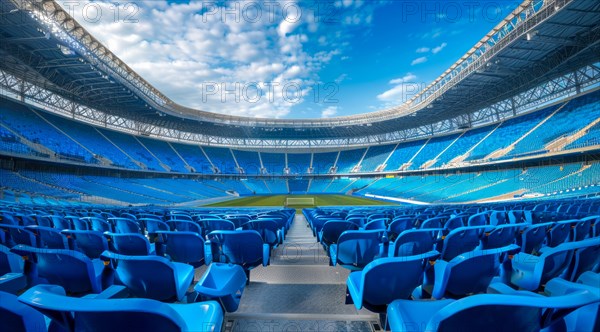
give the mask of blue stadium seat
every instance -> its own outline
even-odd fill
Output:
[[[495,226],[510,223],[507,213],[504,211],[492,211],[489,215],[489,225]]]
[[[339,238],[343,232],[351,230],[358,230],[358,225],[344,221],[326,221],[323,225],[318,235],[318,241],[323,245],[324,249],[328,252],[331,245],[337,243]]]
[[[487,294],[473,295],[459,300],[415,301],[399,299],[391,303],[388,307],[387,314],[388,328],[395,332],[422,331],[463,331],[467,332],[484,331],[539,331],[561,322],[561,318],[568,312],[600,301],[600,296],[597,292],[581,288],[563,295],[553,296],[542,296],[527,292],[520,292],[516,294]],[[547,285],[552,288],[554,280]]]
[[[280,229],[276,222],[273,220],[256,219],[246,223],[241,226],[241,230],[254,230],[261,234],[264,243],[268,244],[272,249],[278,246],[278,244],[283,243],[283,236],[284,231]]]
[[[364,230],[386,230],[387,228],[387,223],[386,225],[387,218],[377,218],[367,222],[364,226]]]
[[[6,246],[11,247],[20,244],[36,247],[38,246],[38,242],[33,232],[29,230],[22,226],[11,225],[5,224],[0,224],[0,229],[4,234],[4,239],[3,241]]]
[[[38,224],[39,226],[48,227],[54,227],[53,218],[61,218],[57,216],[47,215],[43,215],[38,218]]]
[[[217,263],[212,263],[202,277],[194,287],[194,290],[198,295],[195,300],[207,301],[212,300],[218,301],[227,312],[235,312],[238,308],[247,280],[246,275],[242,267],[238,265]]]
[[[546,223],[532,224],[525,224],[525,228],[521,232],[520,236],[516,237],[516,242],[521,248],[521,252],[530,254],[537,253],[543,244],[546,239],[548,231],[555,224],[551,222]]]
[[[406,230],[413,228],[414,224],[412,217],[398,217],[393,219],[391,223],[389,224],[387,229],[388,237],[390,241],[394,241],[398,236],[400,234]]]
[[[32,288],[19,297],[19,301],[43,313],[53,319],[52,324],[56,324],[60,330],[87,331],[93,332],[126,329],[132,331],[183,331],[187,332],[198,331],[216,332],[221,330],[223,318],[223,313],[218,303],[214,302],[205,302],[189,304],[169,304],[147,299],[104,299],[67,297],[61,287],[50,285],[39,285]]]
[[[165,222],[156,219],[144,218],[140,218],[139,221],[145,224],[145,227],[149,235],[154,235],[159,231],[170,231],[170,229],[169,225]]]
[[[107,284],[109,281],[103,278],[104,265],[102,261],[98,259],[90,259],[82,253],[73,250],[57,249],[44,249],[29,247],[31,246],[18,245],[10,250],[22,256],[27,256],[25,271],[26,273],[36,273],[40,277],[53,284],[59,285],[65,288],[69,293],[100,293],[103,288],[103,284]],[[35,278],[38,277],[34,275],[27,278]]]
[[[111,224],[107,221],[101,218],[95,217],[84,217],[80,219],[87,220],[89,225],[90,225],[89,230],[91,230],[101,232],[113,232],[113,230]]]
[[[591,247],[600,245],[600,239],[599,237],[576,242],[570,242],[564,243],[553,248],[549,247],[543,248],[540,256],[536,256],[524,253],[517,253],[512,260],[512,269],[510,272],[510,282],[516,286],[526,290],[536,290],[552,278],[557,277],[563,273],[570,263],[575,251]]]
[[[137,233],[105,233],[110,239],[109,247],[117,253],[125,255],[134,255],[138,256],[153,255],[155,254],[155,245],[150,243],[148,239],[142,235]]]
[[[589,216],[581,219],[582,221],[586,221],[589,220],[590,222],[590,230],[589,237],[593,237],[600,236],[600,216]]]
[[[175,231],[177,232],[167,231],[157,231],[157,240],[156,238],[157,253],[164,252],[172,261],[189,264],[195,267],[201,266],[205,260],[205,242],[199,233],[193,232]]]
[[[27,226],[26,229],[34,233],[38,238],[38,245],[40,248],[59,249],[69,249],[68,241],[66,236],[62,234],[60,230],[53,228],[46,227],[42,226]]]
[[[249,281],[250,270],[260,265],[266,266],[269,265],[270,253],[270,248],[268,244],[264,243],[261,236],[258,232],[252,230],[240,231],[214,231],[207,235],[208,239],[206,243],[210,247],[210,251],[207,250],[207,255],[206,264],[213,262],[228,263],[239,265],[243,267],[247,275]]]
[[[560,221],[553,224],[548,231],[546,238],[545,246],[551,247],[555,247],[569,240],[569,236],[571,232],[571,226],[578,222],[574,220],[569,220],[567,221]]]
[[[522,229],[522,225],[505,224],[501,224],[493,227],[486,227],[481,237],[481,244],[480,249],[492,249],[504,247],[509,245],[515,243],[518,232]]]
[[[484,226],[489,224],[489,216],[491,212],[489,211],[484,211],[486,212],[481,212],[473,215],[469,217],[467,224],[469,226]]]
[[[193,281],[194,274],[194,270],[193,266],[187,264],[175,262],[170,262],[167,258],[156,256],[131,256],[105,251],[102,255],[102,260],[110,260],[111,264],[115,271],[118,281],[127,287],[135,296],[163,301],[182,301],[186,295],[186,291]]]
[[[113,229],[115,233],[128,234],[134,233],[141,234],[142,230],[138,222],[127,218],[120,217],[116,218],[108,218],[108,222],[111,223]]]
[[[507,258],[506,254],[516,250],[519,247],[515,245],[510,245],[502,248],[485,250],[477,250],[461,254],[449,261],[437,260],[434,265],[434,269],[428,271],[426,281],[423,286],[423,290],[429,292],[433,298],[437,299],[462,297],[470,294],[481,293],[485,292],[492,281],[499,273],[501,264]]]
[[[468,216],[464,215],[455,215],[457,216],[450,217],[444,224],[444,229],[448,230],[449,231],[454,230],[454,229],[466,226],[468,222]]]
[[[444,217],[432,217],[434,218],[429,218],[424,221],[420,224],[419,228],[424,229],[439,229],[444,228],[444,226],[448,218]]]
[[[592,228],[591,227],[593,220],[594,219],[584,218],[571,224],[571,228],[570,241],[579,241],[583,240],[589,236]]]
[[[481,227],[460,227],[453,230],[444,237],[441,246],[441,258],[446,261],[450,261],[455,257],[463,253],[475,250],[480,244],[480,237],[482,229]]]
[[[93,259],[98,258],[104,251],[109,249],[108,242],[106,237],[103,233],[96,231],[83,231],[67,230],[63,230],[62,233],[64,233],[67,237],[73,243],[72,247],[82,252],[88,257]]]
[[[0,323],[1,321],[3,331],[20,332],[46,332],[48,329],[44,316],[38,311],[18,301],[17,296],[6,292],[0,291]]]
[[[77,218],[71,219],[71,222],[73,226],[74,230],[91,230],[92,228],[89,217],[80,217],[82,218]]]
[[[235,226],[232,221],[221,219],[203,219],[201,225],[203,231],[203,235],[207,235],[214,231],[231,231],[235,230]]]
[[[183,220],[179,220],[175,219],[177,220],[172,220],[167,222],[172,230],[175,231],[194,232],[202,235],[202,231],[200,226],[196,223],[191,221]]]
[[[27,277],[23,274],[24,270],[24,263],[22,259],[19,255],[12,253],[8,247],[0,245],[0,291],[2,291],[14,294],[27,287]]]
[[[433,260],[440,255],[437,251],[432,251],[425,254],[412,256],[387,258],[378,259],[370,263],[361,271],[351,272],[347,280],[346,304],[353,304],[358,311],[363,307],[375,312],[385,312],[387,305],[393,301],[399,299],[409,299],[414,289],[420,285],[422,281],[424,272],[429,264],[429,260]]]
[[[565,279],[571,281],[576,281],[584,273],[588,271],[594,271],[594,267],[600,268],[600,244],[596,245],[592,245],[575,250],[574,255],[568,268],[564,276]],[[600,287],[600,283],[598,283],[598,287]]]
[[[388,240],[385,237],[385,231],[379,230],[349,230],[342,233],[339,237],[337,243],[331,244],[329,248],[330,264],[334,266],[339,265],[352,271],[361,270],[368,264],[377,258],[385,257],[387,253],[384,243]]]
[[[394,242],[390,243],[388,256],[392,257],[409,256],[423,254],[435,249],[440,230],[430,229],[410,229],[401,233]]]

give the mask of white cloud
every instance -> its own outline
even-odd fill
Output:
[[[411,73],[408,73],[402,77],[390,80],[389,84],[395,85],[395,86],[378,95],[377,98],[381,101],[385,102],[385,107],[396,106],[403,103],[411,98],[420,90],[422,84],[416,82],[417,76]]]
[[[321,116],[321,118],[328,118],[332,117],[336,115],[338,111],[338,107],[336,106],[330,106],[328,107],[322,111]]]
[[[416,53],[426,53],[430,51],[430,48],[426,47],[420,47],[422,48],[418,48],[416,51]]]
[[[413,66],[419,64],[424,63],[428,60],[427,57],[420,57],[415,59],[411,62],[411,66]]]
[[[414,74],[410,73],[407,73],[404,77],[393,79],[389,81],[389,84],[399,84],[413,81],[417,78]]]
[[[431,51],[433,54],[436,54],[443,50],[447,45],[447,44],[448,43],[444,42],[438,46],[433,48]]]
[[[344,53],[349,47],[347,43],[351,31],[342,29],[330,29],[331,24],[322,22],[324,18],[311,15],[298,15],[293,6],[289,6],[286,17],[277,17],[282,11],[273,18],[267,11],[269,0],[258,3],[264,11],[258,20],[239,19],[242,12],[236,14],[235,5],[240,6],[239,2],[210,2],[211,7],[218,3],[217,13],[208,11],[207,2],[176,3],[163,0],[135,2],[138,10],[134,16],[137,22],[123,22],[126,12],[120,12],[120,19],[114,19],[114,5],[112,0],[93,1],[102,8],[103,15],[100,21],[93,21],[83,16],[82,5],[71,11],[76,20],[140,75],[176,102],[185,106],[218,113],[259,117],[285,117],[289,115],[292,107],[312,100],[309,95],[312,86],[319,81],[319,71],[330,62],[347,57]],[[346,1],[332,19],[343,25],[369,24],[374,8],[379,5],[358,1]],[[263,95],[261,99],[249,101],[243,90],[249,87],[261,87]],[[237,96],[225,93],[210,94],[205,90],[212,83],[221,90],[238,88]],[[284,87],[299,86],[298,92],[284,91]],[[305,12],[311,10],[299,1],[298,6]],[[65,10],[69,2],[59,0]],[[300,97],[291,101],[286,94]]]

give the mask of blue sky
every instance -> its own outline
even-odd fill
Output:
[[[175,101],[185,106],[218,113],[258,117],[297,118],[314,118],[340,116],[369,112],[399,105],[446,70],[519,4],[514,1],[368,1],[364,0],[244,1],[221,1],[177,2],[157,0],[153,1],[135,1],[115,6],[112,1],[78,2],[59,2],[87,29],[142,76]]]

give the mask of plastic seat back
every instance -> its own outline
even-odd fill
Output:
[[[576,251],[593,246],[600,246],[600,238],[593,238],[581,241],[564,243],[556,247],[546,247],[542,249],[542,253],[539,257],[521,253],[517,254],[512,261],[511,283],[528,290],[535,290],[546,283],[551,279],[562,275],[567,269],[571,263],[573,256]]]
[[[413,228],[413,219],[409,217],[405,217],[407,218],[395,218],[390,224],[387,229],[388,235],[390,241],[394,241],[398,236],[398,235],[407,230]]]
[[[437,299],[449,296],[455,296],[460,297],[472,294],[485,292],[490,284],[493,278],[498,275],[501,262],[500,258],[502,254],[518,249],[519,248],[515,245],[505,247],[496,249],[484,250],[478,250],[464,253],[454,258],[446,264],[440,262],[436,262],[433,272],[435,276],[434,286],[432,296]]]
[[[39,238],[39,246],[43,248],[56,249],[69,249],[67,238],[58,229],[40,226],[32,226],[27,228],[37,234]]]
[[[401,233],[390,248],[389,256],[394,257],[409,256],[423,254],[428,252],[434,250],[437,242],[438,232],[439,231],[426,229],[410,229],[412,230],[407,230]]]
[[[468,220],[468,226],[484,226],[489,224],[489,212],[487,211],[483,212],[472,215]]]
[[[567,241],[568,241],[571,230],[571,226],[578,221],[562,221],[554,224],[549,230],[547,234],[546,241],[546,245],[550,247],[555,247]]]
[[[29,255],[33,255],[38,274],[52,284],[60,285],[69,292],[76,293],[89,293],[87,292],[100,293],[102,290],[102,283],[99,277],[91,259],[82,253],[73,250],[57,249],[42,249],[19,245],[10,250],[19,254]]]
[[[155,256],[131,256],[119,254],[116,259],[116,271],[118,278],[135,296],[163,301],[178,298],[177,294],[175,274],[175,268],[169,260],[163,257]]]
[[[279,244],[280,241],[278,233],[279,231],[279,227],[275,221],[271,220],[267,220],[257,219],[244,224],[240,227],[244,230],[254,230],[261,234],[264,243],[269,244],[269,246],[273,247]]]
[[[481,238],[481,243],[482,249],[494,249],[504,247],[509,245],[515,242],[516,237],[519,231],[522,227],[521,225],[507,224],[503,224],[498,226],[486,228]]]
[[[146,231],[147,229],[148,234],[155,234],[160,231],[170,231],[170,229],[169,225],[165,222],[159,220],[146,218],[141,218],[140,221],[141,222],[145,223]]]
[[[128,219],[133,221],[137,221],[137,217],[134,215],[130,213],[124,212],[125,213],[121,213],[120,217],[123,218]]]
[[[69,229],[74,229],[74,230],[78,229],[75,227],[79,227],[80,229],[78,230],[87,230],[85,229],[81,229],[87,227],[79,222],[80,216],[74,215],[68,215],[63,218],[63,219],[68,222]]]
[[[129,234],[134,233],[141,234],[141,230],[140,226],[137,222],[127,218],[109,218],[108,220],[112,225],[115,233],[125,234]]]
[[[449,261],[460,254],[471,251],[478,247],[480,243],[481,228],[475,227],[461,227],[452,231],[447,235],[445,237],[442,244],[442,252],[441,250],[442,259]]]
[[[387,228],[386,219],[382,218],[378,218],[368,222],[364,225],[364,230],[386,230]]]
[[[18,225],[18,224],[14,219],[14,218],[13,214],[7,211],[1,211],[0,214],[0,224],[13,225]]]
[[[445,222],[443,226],[445,229],[450,231],[458,228],[466,226],[466,225],[468,221],[468,217],[463,215],[459,215],[450,218]]]
[[[339,238],[336,246],[332,247],[332,251],[331,255],[337,264],[352,270],[360,270],[375,259],[380,257],[384,257],[385,253],[382,244],[385,232],[380,230],[349,230],[342,233]]]
[[[546,238],[549,228],[555,224],[553,223],[541,223],[539,224],[528,224],[524,229],[520,231],[520,235],[516,236],[517,243],[521,248],[521,252],[531,254],[538,251]]]
[[[332,244],[337,243],[340,236],[343,232],[350,230],[358,230],[358,226],[356,224],[344,221],[327,221],[323,226],[321,230],[320,241],[326,248]]]
[[[493,225],[493,226],[506,224],[509,223],[509,219],[506,212],[504,211],[492,211],[489,215],[489,225]]]
[[[74,243],[76,249],[84,253],[88,257],[93,259],[95,258],[99,258],[104,251],[109,249],[107,240],[104,234],[100,232],[94,231],[81,231],[63,230],[62,232],[68,236]]]
[[[567,270],[566,278],[571,281],[575,281],[585,272],[590,271],[600,263],[600,244],[596,245],[590,245],[590,246],[578,249],[575,252],[568,271]]]
[[[0,276],[1,276],[7,273],[23,273],[23,262],[22,258],[18,255],[14,253],[10,252],[9,248],[3,245],[0,245]]]
[[[140,234],[135,233],[123,234],[113,233],[109,233],[110,238],[112,242],[112,245],[115,251],[116,252],[123,255],[139,256],[150,255],[151,253],[151,247],[148,239]]]
[[[247,270],[255,267],[263,263],[263,242],[262,238],[258,232],[251,230],[244,230],[240,231],[213,231],[207,235],[211,245],[211,250],[213,261],[224,263],[228,263],[240,265]]]
[[[589,237],[591,230],[591,225],[593,220],[588,218],[584,218],[572,225],[571,230],[571,241],[579,241],[583,240],[588,237]]]
[[[202,234],[202,231],[200,226],[196,223],[191,221],[181,220],[173,220],[168,222],[172,230],[176,231],[193,232],[200,234]]]
[[[419,228],[424,229],[438,229],[443,228],[444,225],[448,218],[444,217],[433,217],[435,218],[430,218],[422,222]]]
[[[90,230],[91,228],[90,220],[88,219],[91,217],[83,217],[81,218],[76,218],[71,220],[74,230]]]
[[[170,231],[159,231],[158,233],[157,243],[163,244],[166,248],[165,253],[169,256],[172,261],[190,264],[194,266],[199,266],[205,261],[204,241],[200,234],[193,232],[178,231],[174,232]]]
[[[232,221],[221,219],[206,219],[202,220],[202,228],[204,231],[204,235],[206,235],[214,231],[231,231],[235,230],[235,226]]]
[[[507,213],[508,219],[511,224],[518,224],[526,222],[525,211],[521,210],[512,210]]]
[[[186,214],[170,214],[172,215],[168,215],[168,217],[167,221],[184,221],[193,222],[193,221],[192,217]]]
[[[580,220],[584,221],[588,221],[590,222],[589,229],[589,237],[593,237],[600,236],[600,216],[591,216],[585,217]],[[579,234],[578,237],[580,236]]]
[[[34,233],[22,226],[0,224],[0,231],[5,232],[5,240],[6,245],[10,247],[21,244],[29,246],[36,247],[37,245],[37,241]]]
[[[369,264],[360,272],[355,272],[351,273],[362,277],[360,281],[362,294],[362,304],[371,311],[381,312],[385,310],[385,306],[397,299],[408,299],[415,288],[421,284],[423,278],[423,274],[428,264],[428,260],[433,258],[440,253],[433,251],[422,255],[399,257],[377,259]]]
[[[29,332],[46,331],[46,325],[44,317],[40,312],[18,301],[17,296],[12,294],[0,291],[0,323],[1,321],[3,331]]]
[[[54,217],[58,218],[58,216],[44,215],[38,218],[38,224],[39,226],[48,227],[53,227],[54,225],[52,219]]]
[[[101,232],[113,232],[113,230],[111,224],[107,221],[101,218],[95,217],[86,217],[81,219],[87,219],[90,225],[89,230]]]

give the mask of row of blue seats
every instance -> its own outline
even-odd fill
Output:
[[[92,293],[81,297],[67,296],[68,291],[59,285],[49,284],[41,284],[34,286],[18,297],[12,293],[0,291],[0,318],[3,330],[19,332],[62,331],[101,331],[120,329],[126,326],[128,330],[141,331],[155,330],[160,331],[221,331],[224,312],[233,312],[237,310],[246,284],[246,278],[240,266],[226,264],[212,263],[183,303],[166,303],[150,298],[132,298],[131,292],[136,293],[141,287],[137,282],[138,288],[126,288],[122,286],[113,285],[97,294]],[[147,264],[141,267],[148,275],[158,273],[151,278],[145,277],[153,288],[149,293],[155,297],[167,294],[172,287],[169,276],[158,265],[152,266]],[[191,277],[180,267],[175,270],[176,288],[181,301],[183,296],[179,294],[185,292],[184,287]],[[159,267],[158,271],[146,270],[153,267]],[[163,284],[159,282],[161,278],[165,278]],[[135,325],[130,324],[135,320]],[[137,262],[127,262],[133,264]]]
[[[547,284],[545,293],[539,294],[508,289],[501,284],[494,284],[490,286],[487,294],[475,295],[462,299],[451,299],[436,301],[416,301],[397,299],[388,306],[386,324],[392,331],[481,331],[485,330],[506,331],[538,331],[542,330],[593,331],[600,327],[598,320],[598,305],[600,301],[600,275],[587,272],[575,283],[555,278]],[[65,296],[64,290],[57,286],[39,285],[18,297],[0,291],[0,313],[3,323],[14,331],[79,330],[94,331],[104,331],[126,326],[141,331],[155,330],[166,331],[220,331],[224,315],[216,302],[205,302],[193,304],[167,304],[141,299],[119,299],[103,297],[89,298],[74,298]],[[130,321],[136,321],[135,327],[131,327]],[[381,262],[382,269],[388,262]]]
[[[216,262],[227,263],[241,266],[249,281],[249,271],[259,265],[268,266],[270,256],[270,247],[255,230],[248,231],[215,231],[210,233],[205,243],[197,234],[190,232],[160,232],[158,244],[162,247],[166,245],[165,256],[156,253],[145,238],[129,234],[111,234],[114,244],[108,247],[106,239],[99,241],[101,245],[85,241],[86,231],[68,231],[77,236],[78,250],[38,248],[22,244],[18,244],[10,248],[0,244],[0,276],[6,275],[6,280],[0,281],[0,289],[18,291],[23,288],[48,281],[61,286],[71,293],[98,293],[112,284],[116,276],[117,283],[127,285],[129,289],[137,289],[136,296],[154,298],[149,292],[160,290],[160,285],[175,275],[175,283],[181,287],[176,298],[181,300],[181,296],[189,284],[178,279],[177,275],[185,276],[183,280],[192,280],[194,266]],[[19,262],[21,257],[26,258],[24,262]],[[113,263],[107,265],[103,260]],[[157,298],[164,301],[168,298]]]

